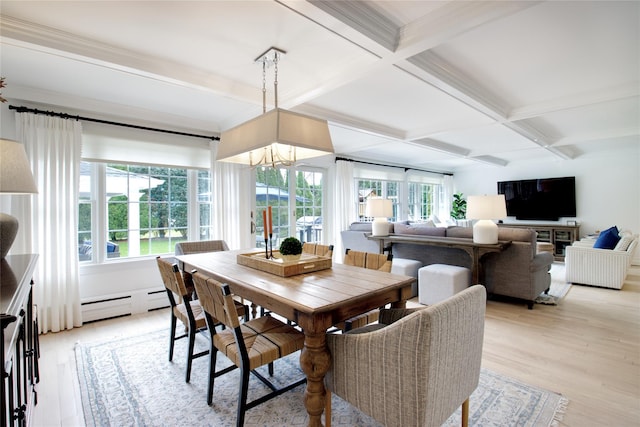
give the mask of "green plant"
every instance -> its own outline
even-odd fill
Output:
[[[466,216],[467,202],[464,198],[463,193],[454,193],[453,198],[452,208],[450,214],[451,218],[459,220],[461,219],[465,219]]]
[[[298,255],[302,253],[302,243],[297,238],[293,237],[286,237],[282,242],[279,248],[280,253],[283,255]]]

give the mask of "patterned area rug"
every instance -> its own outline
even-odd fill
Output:
[[[208,356],[193,361],[191,381],[188,385],[184,380],[186,361],[184,340],[177,342],[173,362],[168,362],[168,330],[101,343],[76,344],[76,360],[86,426],[235,426],[239,373],[238,369],[215,380],[214,402],[211,407],[206,404],[206,383]],[[552,426],[561,418],[568,401],[561,395],[525,384],[483,369],[479,386],[470,399],[470,426]],[[304,385],[246,412],[245,426],[307,426],[308,419],[303,402]],[[332,424],[338,426],[380,426],[376,422],[336,396],[332,398]],[[303,375],[298,366],[298,353],[275,363],[274,383],[280,381],[286,383]],[[249,400],[266,393],[266,387],[252,375],[249,386]],[[460,409],[444,425],[457,427],[460,423]],[[198,336],[197,347],[206,348],[208,343],[204,336]],[[218,356],[218,367],[228,366],[224,356]]]
[[[548,294],[542,294],[536,298],[535,302],[540,304],[551,305],[557,305],[567,294],[571,288],[571,284],[566,282],[566,272],[564,263],[556,262],[552,264],[550,272],[551,274],[551,284]]]

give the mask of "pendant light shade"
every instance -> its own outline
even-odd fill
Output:
[[[218,161],[246,164],[252,166],[263,164],[271,165],[278,164],[290,165],[297,161],[329,154],[334,152],[327,121],[277,108],[226,131],[221,134],[221,141],[218,151]]]
[[[246,164],[251,166],[268,165],[275,167],[279,165],[289,166],[300,160],[334,153],[327,121],[278,108],[278,62],[286,52],[281,49],[272,47],[256,58],[255,62],[262,64],[263,76],[263,114],[226,131],[222,132],[217,158],[218,161]],[[275,103],[275,108],[267,113],[266,108],[266,71],[267,65],[274,65],[275,71],[274,85]]]

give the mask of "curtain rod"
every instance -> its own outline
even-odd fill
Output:
[[[150,131],[165,133],[190,137],[207,139],[217,141],[221,139],[216,136],[208,136],[182,132],[162,129],[142,126],[124,123],[92,118],[51,111],[40,110],[22,106],[17,106],[9,105],[9,110],[15,110],[19,113],[30,113],[39,114],[63,118],[64,119],[71,119],[87,121],[111,125],[131,128]]]
[[[377,163],[358,160],[351,159],[342,157],[336,157],[334,161],[339,161],[339,160],[359,163],[372,165],[377,166],[385,167],[402,168],[406,172],[412,170],[449,176],[453,176],[455,174],[448,172],[444,172],[427,170],[407,167],[392,165],[381,164]]]

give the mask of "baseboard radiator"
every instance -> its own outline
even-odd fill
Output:
[[[128,293],[108,295],[94,298],[86,299],[81,302],[81,308],[83,323],[87,323],[102,320],[147,312],[169,306],[169,302],[164,288],[158,288],[154,289],[150,289],[134,291]]]

